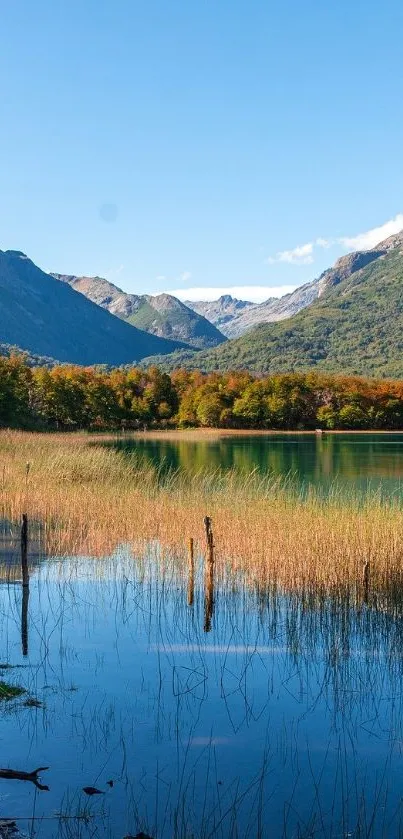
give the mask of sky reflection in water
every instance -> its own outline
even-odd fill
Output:
[[[1,765],[26,770],[49,765],[42,779],[51,789],[41,793],[31,784],[0,779],[1,816],[36,816],[34,836],[122,837],[141,829],[156,837],[305,836],[334,837],[348,835],[399,836],[400,819],[402,720],[401,618],[368,609],[309,608],[297,599],[248,592],[242,587],[215,591],[210,633],[203,632],[205,600],[201,576],[197,576],[194,605],[188,607],[186,584],[169,564],[163,578],[154,559],[137,562],[124,551],[107,560],[76,559],[43,563],[32,577],[28,613],[28,658],[21,651],[21,591],[18,586],[0,587],[1,660],[24,668],[3,672],[3,678],[23,684],[45,707],[25,708],[20,701],[3,705],[0,719]],[[92,816],[89,823],[48,819],[59,812]],[[102,796],[86,797],[81,788],[90,784],[107,792]]]

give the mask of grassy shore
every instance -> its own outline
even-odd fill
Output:
[[[325,499],[313,492],[301,497],[290,483],[252,473],[247,477],[231,472],[201,473],[193,477],[179,473],[164,476],[137,457],[130,457],[103,444],[100,438],[83,435],[46,435],[5,431],[0,434],[2,517],[17,523],[23,512],[42,524],[46,551],[54,555],[107,555],[122,543],[131,543],[136,554],[145,551],[150,542],[158,543],[185,567],[190,536],[194,538],[197,552],[201,555],[205,549],[203,519],[206,514],[213,518],[217,575],[242,573],[250,584],[259,585],[275,582],[289,591],[298,587],[325,592],[332,590],[360,590],[364,563],[370,561],[372,590],[390,590],[400,586],[403,551],[403,509],[397,500],[386,503],[375,493],[363,500],[334,491]]]

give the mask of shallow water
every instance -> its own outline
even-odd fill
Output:
[[[344,492],[364,492],[381,488],[386,493],[403,495],[403,434],[297,434],[251,435],[208,437],[196,440],[184,439],[151,439],[146,437],[119,441],[116,447],[128,453],[137,452],[161,469],[172,470],[180,469],[192,474],[201,470],[234,469],[243,473],[256,469],[261,473],[290,479],[300,487],[313,486],[326,492],[335,484]]]
[[[204,590],[203,577],[196,575],[193,605],[188,606],[188,584],[155,546],[146,560],[138,561],[123,549],[110,559],[75,558],[41,563],[32,574],[27,619],[28,656],[22,655],[21,622],[22,593],[19,586],[0,585],[1,661],[24,668],[4,671],[0,677],[23,685],[44,707],[25,707],[22,700],[0,704],[1,766],[27,770],[49,765],[41,780],[51,788],[40,792],[30,783],[0,779],[0,817],[25,817],[18,823],[26,835],[42,837],[122,837],[143,830],[155,837],[327,837],[403,837],[401,804],[403,635],[401,617],[387,608],[322,603],[321,607],[305,599],[246,590],[241,579],[224,582],[212,593]],[[106,794],[87,798],[81,788],[94,785]],[[79,818],[58,819],[58,814]]]

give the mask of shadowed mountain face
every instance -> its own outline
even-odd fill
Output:
[[[17,346],[34,354],[51,357],[63,361],[86,365],[101,363],[116,365],[138,361],[151,353],[167,353],[185,345],[172,341],[164,340],[131,327],[74,291],[68,284],[61,283],[41,270],[23,253],[15,251],[0,251],[0,335],[2,343]]]
[[[257,373],[288,372],[313,368],[334,373],[403,377],[403,232],[380,243],[374,250],[347,255],[338,260],[332,268],[324,272],[313,284],[317,290],[316,299],[307,307],[287,320],[271,324],[263,323],[241,337],[207,353],[203,352],[193,357],[188,351],[159,361],[164,365],[179,364],[204,370],[247,369]]]
[[[227,339],[211,322],[194,311],[173,296],[166,294],[155,295],[157,296],[128,294],[102,277],[80,277],[72,275],[51,274],[54,278],[66,283],[92,301],[115,315],[140,329],[163,338],[167,338],[185,343],[197,349],[205,349],[217,346]]]

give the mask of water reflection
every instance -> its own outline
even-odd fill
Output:
[[[0,778],[3,816],[26,816],[20,827],[38,837],[121,837],[143,830],[155,837],[282,837],[399,836],[402,829],[401,799],[403,635],[401,602],[356,605],[353,595],[330,601],[310,593],[283,596],[271,588],[247,589],[239,577],[221,585],[194,561],[192,604],[188,605],[188,581],[168,559],[162,567],[157,558],[136,560],[124,551],[107,560],[80,558],[43,564],[31,576],[30,598],[24,610],[20,586],[0,587],[0,626],[4,663],[29,666],[6,671],[44,705],[29,708],[18,702],[1,706],[0,727],[3,766],[29,771],[38,766],[49,766],[46,779],[51,790],[42,793],[28,784]],[[21,608],[30,637],[29,650],[21,656]],[[82,789],[93,785],[103,793],[91,798]]]
[[[190,474],[218,469],[234,469],[244,474],[257,468],[262,474],[270,473],[283,477],[290,476],[301,485],[312,485],[328,489],[334,481],[347,488],[363,491],[381,486],[389,493],[403,491],[403,434],[325,434],[321,435],[311,434],[226,436],[215,438],[208,437],[196,441],[187,439],[181,440],[153,439],[138,437],[134,440],[121,440],[113,444],[128,454],[135,451],[164,471],[181,469]]]

